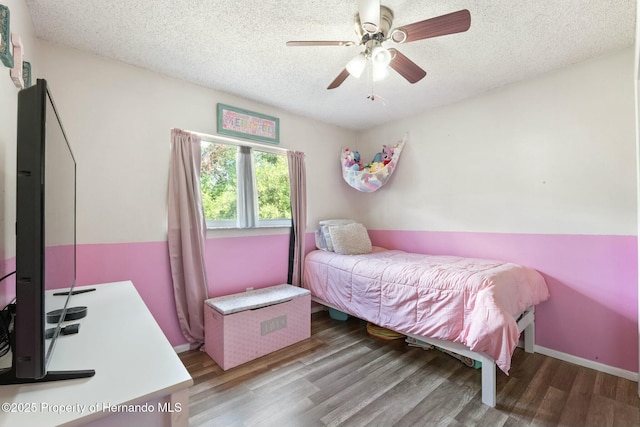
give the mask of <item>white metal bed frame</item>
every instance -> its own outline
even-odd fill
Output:
[[[438,339],[410,334],[404,334],[408,336],[455,353],[482,362],[481,374],[482,403],[491,407],[496,407],[496,365],[494,360],[484,353],[473,352],[469,347],[462,344]],[[535,309],[533,306],[528,308],[515,318],[520,333],[524,332],[524,350],[529,353],[534,353],[535,335],[535,327],[534,323],[535,319]],[[348,314],[354,317],[359,318],[344,310],[317,298],[312,296],[311,300],[320,304]]]

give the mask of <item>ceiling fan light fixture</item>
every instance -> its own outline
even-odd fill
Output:
[[[465,9],[416,22],[397,28],[393,28],[394,13],[390,8],[381,5],[379,0],[358,0],[358,10],[353,19],[355,33],[359,37],[359,42],[345,41],[288,41],[286,46],[351,46],[356,44],[363,47],[364,51],[352,58],[326,89],[330,90],[339,87],[350,75],[358,79],[367,68],[367,82],[383,80],[392,69],[411,84],[417,83],[426,76],[426,71],[407,57],[394,48],[386,49],[381,45],[389,40],[397,44],[406,43],[468,31],[471,24],[471,15],[469,10]],[[370,61],[372,67],[368,70]]]
[[[408,36],[407,32],[405,30],[401,29],[395,29],[391,32],[390,36],[391,40],[396,43],[400,44],[405,42]]]
[[[377,64],[374,63],[372,67],[372,73],[371,77],[374,82],[380,81],[384,79],[389,76],[389,69],[387,65]]]
[[[346,68],[350,75],[358,79],[362,74],[366,66],[367,62],[365,55],[362,52],[352,59],[347,63]]]
[[[385,67],[390,64],[391,58],[391,53],[386,49],[381,46],[378,46],[372,49],[371,54],[372,61],[374,65],[384,65]]]
[[[364,32],[371,35],[376,34],[378,31],[378,25],[375,24],[370,22],[362,22],[361,26]]]
[[[358,12],[357,19],[361,24],[361,29],[367,34],[373,35],[379,32],[381,9],[379,0],[358,0]]]

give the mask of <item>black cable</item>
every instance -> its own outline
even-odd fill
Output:
[[[15,300],[5,306],[0,312],[0,357],[1,357],[7,354],[11,348],[11,325],[15,308]],[[0,278],[0,281],[2,281],[16,273],[15,269],[14,271],[7,274]]]
[[[13,272],[7,274],[1,278],[0,277],[0,281],[1,281],[12,275],[16,273],[15,269]]]
[[[13,317],[15,310],[15,305],[13,301],[4,307],[0,312],[0,357],[1,357],[7,354],[11,348],[11,325]]]
[[[9,327],[6,322],[3,315],[2,317],[3,323],[0,327],[0,357],[4,356],[8,353],[11,348],[11,343],[10,338]]]

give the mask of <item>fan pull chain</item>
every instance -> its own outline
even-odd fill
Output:
[[[373,64],[371,63],[367,68],[367,77],[368,81],[370,84],[370,92],[368,96],[367,95],[367,99],[370,99],[371,101],[375,101],[374,89],[373,72]]]
[[[370,83],[370,92],[366,99],[368,99],[372,101],[376,101],[376,100],[381,102],[383,106],[387,107],[387,101],[383,98],[380,96],[375,94],[374,87],[373,75],[372,68],[368,66],[368,76],[367,76]]]

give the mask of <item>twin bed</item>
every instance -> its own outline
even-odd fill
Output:
[[[316,250],[309,253],[305,259],[304,286],[310,290],[314,301],[375,324],[482,362],[482,403],[492,407],[496,405],[496,366],[508,375],[513,352],[523,331],[525,352],[534,352],[534,306],[549,298],[549,292],[543,277],[533,269],[506,262],[448,256],[432,256],[374,247],[369,253],[347,255],[325,250]]]

